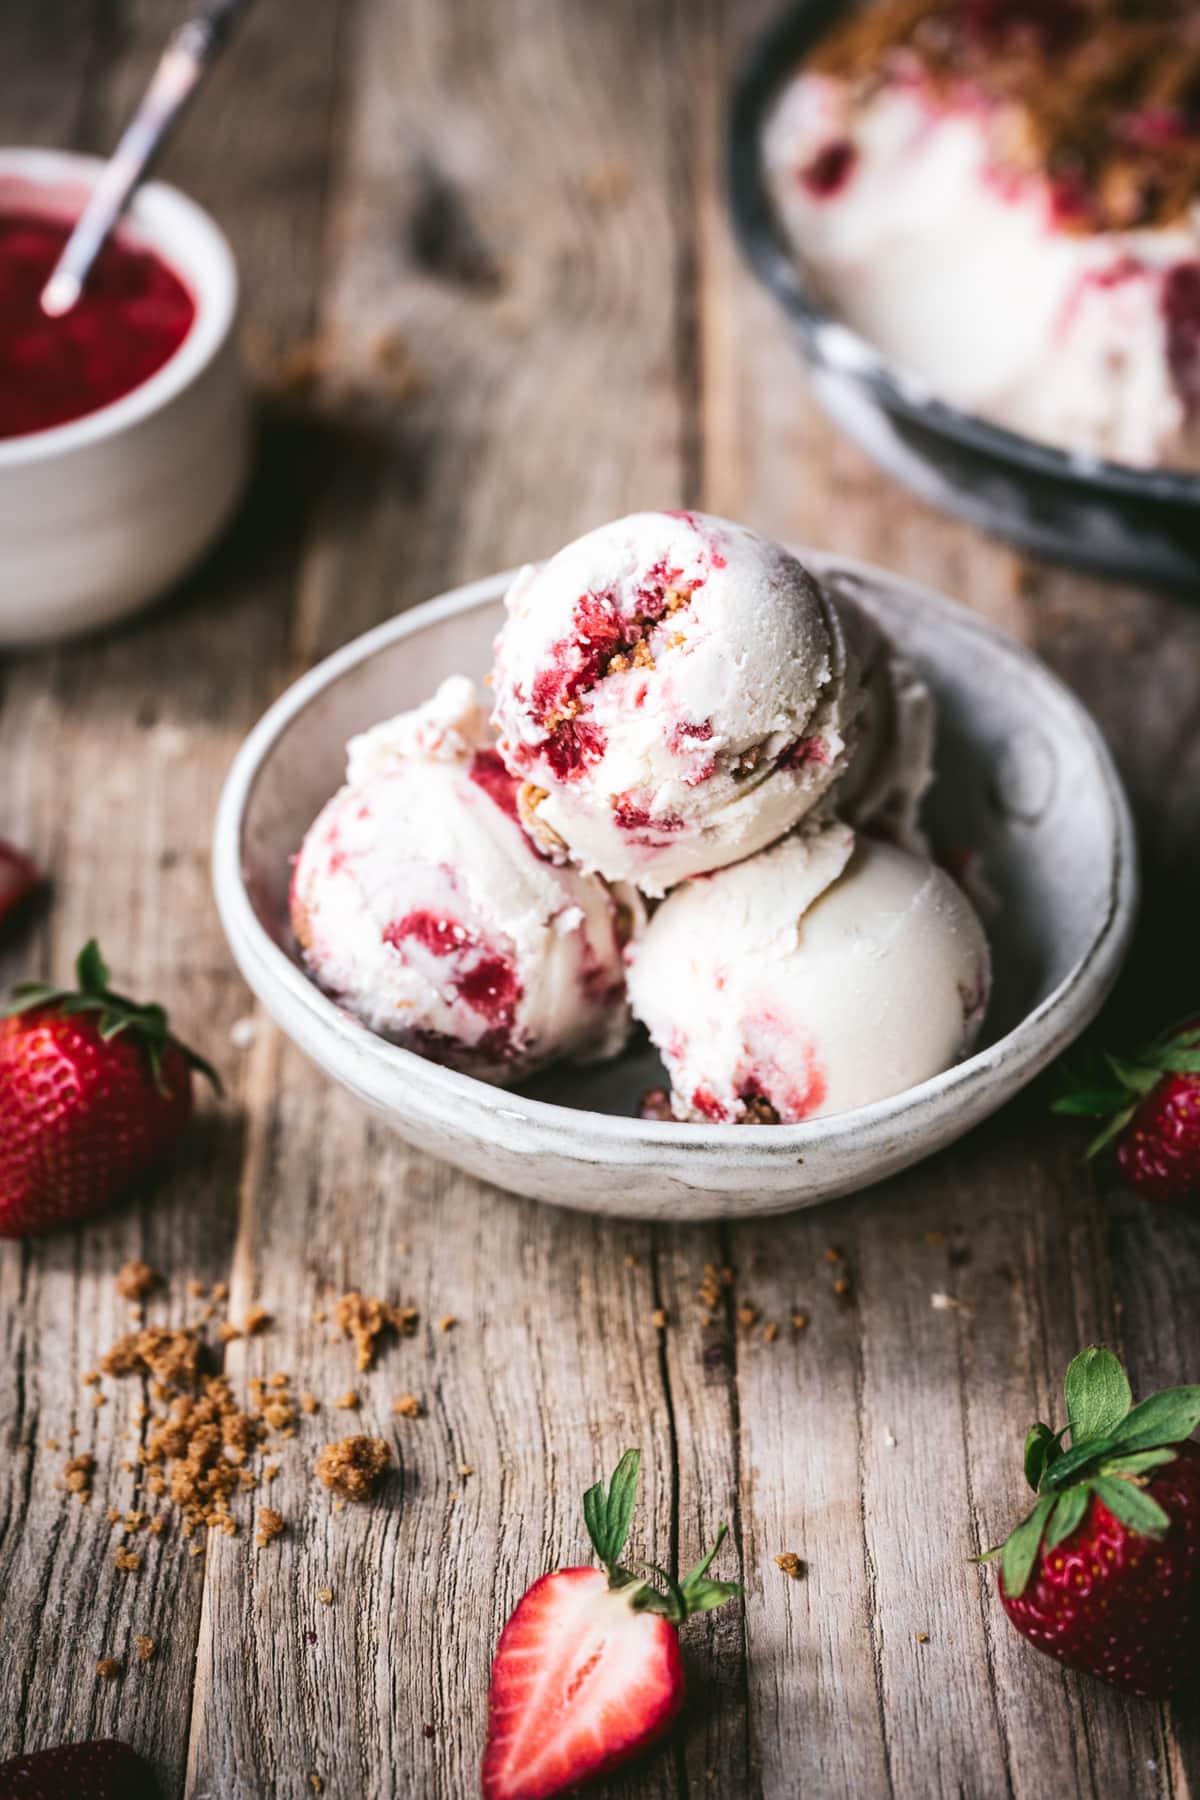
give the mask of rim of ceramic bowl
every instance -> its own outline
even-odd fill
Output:
[[[741,1162],[749,1149],[746,1130],[738,1125],[645,1121],[537,1100],[437,1065],[373,1033],[323,993],[261,923],[250,899],[241,863],[244,821],[265,759],[285,729],[343,675],[389,647],[457,614],[499,601],[516,570],[461,586],[389,620],[334,652],[285,691],[254,727],[235,757],[221,795],[214,832],[213,877],[218,909],[228,941],[245,974],[247,958],[264,981],[296,1003],[348,1050],[380,1059],[451,1099],[456,1097],[476,1109],[553,1130],[577,1120],[596,1142],[644,1143],[649,1150],[719,1151]],[[1112,850],[1107,906],[1088,943],[1058,985],[1009,1032],[936,1077],[867,1106],[800,1124],[775,1126],[753,1134],[755,1155],[787,1158],[851,1131],[865,1135],[917,1110],[934,1109],[943,1117],[955,1112],[1019,1050],[1025,1083],[1066,1047],[1093,1018],[1116,979],[1133,926],[1138,894],[1134,827],[1123,788],[1098,727],[1084,706],[1037,657],[954,602],[922,586],[856,559],[800,548],[796,553],[822,574],[837,571],[872,587],[902,592],[907,603],[997,646],[1068,713],[1091,753],[1108,799]]]
[[[130,208],[126,225],[132,239],[153,249],[186,284],[195,305],[195,317],[184,339],[163,365],[130,392],[82,417],[40,430],[0,440],[0,472],[99,444],[151,416],[174,400],[202,374],[230,336],[237,315],[239,292],[237,268],[229,242],[209,214],[180,190],[163,182],[152,182],[139,189]],[[0,198],[9,184],[45,192],[94,185],[105,165],[102,159],[68,151],[0,146]]]
[[[761,151],[763,124],[778,92],[845,6],[845,0],[804,0],[787,8],[751,47],[734,81],[727,115],[726,190],[735,234],[749,265],[799,327],[807,355],[825,370],[861,382],[884,408],[978,452],[1037,475],[1130,499],[1191,506],[1200,506],[1200,474],[1171,469],[1143,468],[1043,443],[939,400],[924,383],[888,361],[863,336],[822,306],[806,279],[798,254],[789,244],[767,188]]]

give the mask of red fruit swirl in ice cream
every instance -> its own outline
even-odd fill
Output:
[[[442,977],[453,993],[496,1030],[511,1033],[522,991],[520,981],[510,959],[482,941],[478,935],[460,921],[419,908],[385,927],[382,938],[402,955],[414,944],[441,962],[451,965]]]
[[[180,278],[155,254],[115,235],[102,250],[81,299],[65,317],[51,320],[41,309],[39,296],[69,236],[69,224],[35,214],[0,211],[0,440],[41,431],[86,416],[134,391],[162,367],[186,339],[195,318],[195,303]]]

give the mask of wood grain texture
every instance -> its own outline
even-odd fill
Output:
[[[0,975],[63,968],[92,929],[127,982],[168,999],[181,1029],[217,1054],[232,1090],[176,1175],[86,1232],[0,1250],[0,1328],[13,1381],[0,1386],[0,1753],[103,1730],[128,1736],[154,1759],[166,1794],[225,1799],[310,1794],[459,1798],[474,1791],[491,1643],[517,1595],[544,1568],[584,1554],[579,1495],[633,1441],[646,1457],[636,1551],[689,1561],[727,1519],[722,1572],[741,1575],[746,1602],[688,1625],[689,1723],[667,1750],[598,1791],[612,1799],[761,1795],[1187,1800],[1200,1791],[1200,1717],[1125,1700],[1043,1663],[1009,1631],[971,1554],[1003,1533],[1020,1501],[1019,1446],[1028,1421],[1055,1411],[1062,1367],[1082,1341],[1118,1343],[1141,1390],[1196,1375],[1200,1223],[1154,1214],[1078,1163],[1078,1143],[1031,1093],[949,1152],[856,1200],[759,1227],[653,1229],[592,1221],[514,1200],[405,1149],[319,1078],[255,1011],[231,968],[207,893],[207,839],[219,784],[240,735],[287,680],[342,640],[451,583],[545,552],[583,528],[638,505],[702,504],[778,534],[873,558],[954,594],[1039,649],[1095,711],[1125,771],[1143,835],[1147,924],[1109,1017],[1132,1035],[1178,1007],[1200,888],[1200,613],[1186,601],[1047,571],[910,501],[832,434],[812,405],[783,323],[740,266],[724,220],[718,150],[729,70],[771,1],[310,0],[303,13],[258,7],[166,170],[216,208],[240,254],[256,364],[319,332],[332,393],[267,410],[262,475],[231,538],[177,597],[119,633],[0,667],[0,833],[28,843],[54,875],[54,902],[0,958]],[[150,1317],[193,1317],[186,1280],[230,1282],[232,1316],[264,1304],[273,1328],[225,1351],[234,1386],[279,1368],[322,1401],[281,1453],[270,1499],[288,1528],[264,1551],[247,1529],[194,1559],[169,1537],[151,1544],[136,1575],[115,1570],[106,1507],[133,1504],[131,1386],[96,1411],[78,1379],[127,1323],[111,1277],[135,1253],[171,1275]],[[110,143],[176,11],[170,0],[64,1],[0,16],[0,100],[15,137]],[[421,1326],[363,1375],[315,1314],[350,1286],[420,1307]],[[320,1444],[355,1429],[385,1437],[396,1468],[379,1502],[338,1511],[309,1472]],[[98,1454],[97,1494],[87,1508],[60,1493],[49,1437]],[[144,1630],[161,1642],[157,1661],[103,1686],[93,1664]],[[715,1307],[697,1299],[708,1264],[737,1271]],[[392,1398],[420,1396],[421,1419],[395,1417]],[[775,1566],[785,1549],[805,1559],[801,1581]]]

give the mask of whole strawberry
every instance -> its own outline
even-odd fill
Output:
[[[110,990],[108,972],[94,939],[77,958],[77,991],[27,984],[15,990],[12,1004],[0,1020],[0,1236],[20,1236],[92,1215],[173,1153],[191,1120],[194,1069],[201,1070],[220,1091],[215,1071],[170,1035],[165,1012],[156,1005],[141,1006]]]
[[[1132,1190],[1152,1201],[1171,1205],[1200,1197],[1200,1018],[1194,1018],[1156,1040],[1131,1061],[1106,1057],[1101,1070],[1066,1077],[1066,1089],[1054,1103],[1054,1111],[1108,1120],[1105,1127],[1088,1149],[1091,1156],[1112,1142],[1121,1173]]]
[[[544,1575],[526,1592],[501,1634],[492,1666],[487,1742],[482,1773],[483,1800],[548,1800],[614,1769],[656,1742],[676,1719],[684,1704],[684,1678],[677,1629],[688,1615],[717,1608],[740,1591],[735,1584],[710,1580],[707,1571],[726,1533],[721,1525],[713,1549],[678,1583],[653,1565],[637,1564],[640,1574],[620,1565],[636,1502],[641,1453],[632,1449],[623,1455],[607,1491],[599,1482],[583,1496],[586,1528],[604,1568],[574,1567]],[[659,1576],[665,1592],[649,1584],[646,1573]]]
[[[1060,1662],[1142,1696],[1166,1697],[1200,1680],[1200,1447],[1186,1441],[1200,1423],[1200,1385],[1165,1390],[1134,1406],[1124,1369],[1111,1351],[1093,1346],[1074,1359],[1066,1373],[1065,1392],[1071,1444],[1063,1448],[1064,1435],[1039,1422],[1027,1435],[1025,1472],[1039,1499],[999,1551],[1001,1601],[1013,1625],[1038,1648]]]
[[[157,1791],[150,1768],[131,1747],[117,1740],[106,1739],[76,1743],[18,1756],[0,1765],[0,1800],[154,1800]]]
[[[38,870],[26,855],[4,840],[0,838],[0,929],[4,926],[10,916],[20,908],[39,880]]]

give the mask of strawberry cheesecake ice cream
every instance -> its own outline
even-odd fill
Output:
[[[1200,12],[1188,0],[879,0],[854,11],[817,48],[781,94],[764,136],[765,169],[780,218],[825,302],[890,362],[950,404],[1052,445],[1133,465],[1200,469]]]
[[[598,878],[551,862],[524,831],[517,816],[517,785],[498,757],[471,682],[459,676],[445,681],[431,701],[350,741],[346,782],[313,823],[295,864],[291,900],[292,922],[309,972],[325,991],[374,1030],[439,1062],[504,1085],[559,1057],[591,1062],[618,1054],[630,1030],[621,953],[632,913]]]
[[[548,853],[658,897],[681,880],[748,856],[791,828],[822,799],[846,764],[858,697],[838,616],[816,579],[785,549],[727,521],[694,513],[639,513],[599,528],[569,545],[540,569],[524,568],[506,596],[507,618],[496,645],[494,718],[502,757],[520,783],[521,816]]]
[[[834,822],[795,833],[745,862],[675,888],[628,951],[630,1001],[662,1055],[672,1086],[671,1105],[677,1119],[715,1123],[791,1123],[837,1113],[888,1097],[947,1069],[969,1049],[983,1017],[989,988],[989,958],[982,928],[966,898],[949,876],[924,858]]]

